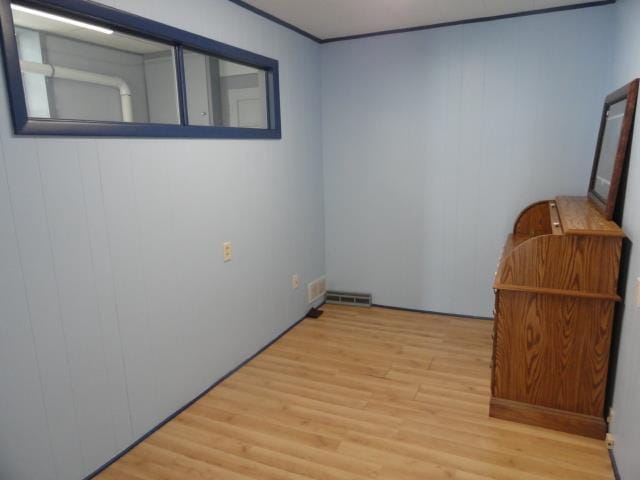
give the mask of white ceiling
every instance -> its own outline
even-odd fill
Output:
[[[320,39],[325,39],[398,29],[430,25],[558,7],[588,3],[593,0],[243,0],[247,3],[303,30]]]

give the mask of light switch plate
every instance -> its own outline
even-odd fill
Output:
[[[232,259],[232,245],[230,241],[228,241],[223,243],[223,258],[224,262],[230,262]]]
[[[291,283],[292,281],[292,287],[293,289],[297,289],[299,287],[300,283],[299,275],[298,274],[294,274],[293,273]]]
[[[639,276],[636,280],[636,306],[639,307],[640,307],[640,278]]]

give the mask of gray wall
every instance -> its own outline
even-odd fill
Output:
[[[490,316],[493,299],[491,285],[500,249],[518,213],[531,202],[556,195],[586,194],[602,102],[608,86],[612,7],[601,7],[329,44],[322,49],[323,154],[324,158],[327,275],[330,289],[373,292],[374,303],[454,313]]]
[[[640,478],[640,458],[638,454],[640,442],[640,351],[640,309],[636,304],[635,290],[636,280],[640,274],[640,112],[636,116],[636,125],[630,160],[623,226],[624,230],[632,244],[627,286],[622,323],[613,408],[615,413],[612,428],[616,441],[614,452],[623,479],[630,480]],[[615,6],[615,20],[613,33],[615,58],[612,78],[608,90],[613,90],[640,76],[640,30],[637,23],[640,18],[640,0],[618,0]]]
[[[303,284],[324,274],[322,174],[320,132],[320,46],[225,0],[187,0],[177,9],[172,1],[124,0],[108,4],[280,60],[283,139],[274,141],[135,139],[15,138],[11,132],[4,75],[0,79],[0,479],[78,479],[100,465],[299,319],[307,311],[306,289],[291,290],[291,273],[299,273]],[[222,263],[222,241],[233,241],[234,262]]]

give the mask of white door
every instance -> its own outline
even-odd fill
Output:
[[[268,128],[266,97],[266,81],[264,72],[257,73],[259,81],[257,87],[250,88],[234,89],[228,91],[229,105],[230,125],[233,126],[249,128]]]
[[[184,57],[184,61],[185,77],[189,79],[187,99],[188,119],[190,125],[212,125],[211,116],[209,94],[209,87],[210,77],[208,65],[208,60],[206,56],[196,53],[185,52]]]

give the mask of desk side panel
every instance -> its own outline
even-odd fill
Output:
[[[611,338],[611,329],[615,302],[610,301],[521,292],[499,291],[498,296],[492,396],[502,399],[588,415],[602,417]]]

